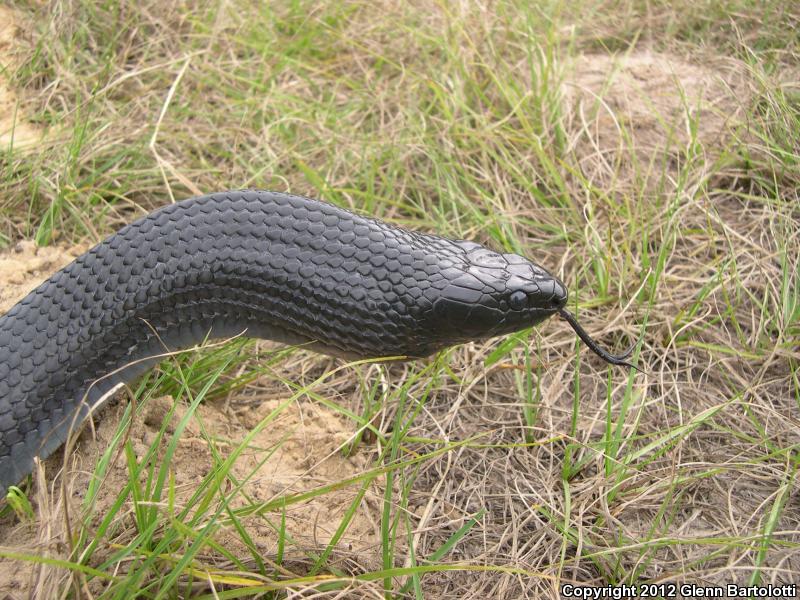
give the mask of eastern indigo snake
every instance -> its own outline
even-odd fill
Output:
[[[64,442],[70,430],[113,390],[148,370],[165,351],[186,348],[208,338],[223,338],[242,334],[310,347],[320,352],[347,357],[426,356],[456,343],[495,336],[530,327],[559,312],[587,343],[609,362],[626,365],[625,356],[611,356],[596,346],[565,309],[567,288],[542,268],[519,255],[494,252],[476,243],[409,231],[311,199],[280,193],[244,190],[211,194],[166,206],[130,224],[49,278],[0,318],[0,494],[32,471],[34,456],[46,457]]]

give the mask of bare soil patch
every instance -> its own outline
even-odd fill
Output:
[[[15,12],[7,7],[0,6],[0,149],[15,148],[25,148],[33,146],[42,140],[44,132],[41,128],[26,120],[24,111],[21,106],[21,101],[7,81],[8,73],[18,66],[17,49],[19,29]]]
[[[570,138],[583,172],[593,184],[605,187],[628,188],[645,182],[654,185],[659,182],[648,174],[663,176],[665,166],[674,175],[689,156],[699,153],[710,164],[733,140],[732,131],[746,121],[746,112],[752,95],[747,84],[747,67],[735,60],[696,64],[674,55],[647,51],[633,51],[622,55],[593,54],[579,55],[569,69],[563,87],[568,128],[573,134]]]
[[[17,302],[53,273],[65,266],[75,258],[86,250],[86,246],[63,247],[55,246],[37,247],[33,241],[23,241],[18,243],[12,248],[0,253],[0,313],[5,313]]]

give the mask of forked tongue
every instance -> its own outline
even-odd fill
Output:
[[[599,346],[581,326],[573,315],[565,309],[558,311],[561,318],[568,322],[575,331],[581,340],[596,354],[610,364],[631,367],[644,374],[643,370],[626,361],[626,360],[632,353],[638,343],[638,341],[633,344],[625,353],[618,355],[611,354]]]

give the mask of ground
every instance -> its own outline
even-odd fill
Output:
[[[237,340],[174,357],[106,407],[63,452],[44,462],[25,491],[33,511],[4,509],[0,524],[0,597],[109,596],[246,597],[278,593],[289,596],[560,597],[563,584],[787,584],[800,580],[800,508],[798,504],[800,284],[800,151],[799,16],[789,3],[764,3],[757,8],[731,0],[697,8],[692,3],[552,3],[534,9],[512,3],[294,3],[256,8],[236,2],[131,6],[69,2],[0,8],[0,183],[0,314],[90,245],[155,206],[200,192],[254,186],[308,194],[412,228],[476,240],[532,257],[567,282],[581,321],[606,347],[621,348],[644,335],[634,358],[645,373],[609,368],[576,344],[570,329],[555,319],[517,337],[463,345],[423,362],[349,365],[302,350]]]

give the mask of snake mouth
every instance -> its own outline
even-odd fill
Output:
[[[610,364],[630,367],[644,374],[643,370],[627,361],[626,359],[630,357],[641,338],[635,342],[627,351],[621,354],[617,355],[612,354],[600,347],[597,343],[583,328],[572,313],[563,308],[559,308],[558,313],[563,320],[567,321],[582,341],[596,354]]]

